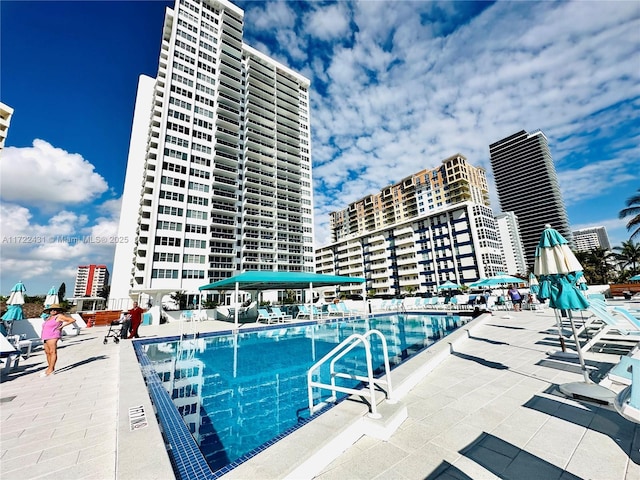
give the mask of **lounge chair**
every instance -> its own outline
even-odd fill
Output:
[[[327,318],[330,316],[328,312],[324,312],[314,305],[312,305],[313,317],[315,319],[322,319]]]
[[[305,305],[299,305],[298,308],[298,313],[296,317],[297,318],[311,318],[311,313],[307,306]]]
[[[602,323],[594,335],[586,344],[582,346],[583,351],[587,351],[594,347],[597,343],[602,343],[607,340],[613,343],[617,341],[623,341],[640,342],[640,328],[638,328],[624,319],[613,315],[600,307],[592,304],[587,310],[596,318],[587,321],[582,329],[587,331],[596,324],[597,320]]]
[[[341,311],[336,304],[332,303],[327,305],[327,309],[329,316],[338,316],[342,318],[345,318],[345,312]]]
[[[271,307],[271,314],[275,317],[277,321],[282,322],[288,322],[292,320],[294,320],[293,319],[292,315],[287,314],[283,312],[282,312],[280,308],[276,306],[272,306],[274,307]]]
[[[4,365],[0,371],[0,374],[4,375],[9,373],[13,370],[18,367],[21,355],[21,351],[17,349],[11,343],[4,335],[0,335],[0,358],[4,363]]]
[[[636,423],[640,423],[640,359],[629,357],[628,361],[629,365],[627,369],[630,376],[630,384],[617,395],[614,402],[614,406],[620,415],[629,420]]]
[[[279,316],[275,314],[270,312],[266,309],[262,308],[258,308],[258,311],[257,322],[272,323],[277,322],[279,318]]]
[[[612,384],[626,385],[626,386],[630,385],[632,381],[631,368],[633,358],[640,360],[640,347],[635,347],[629,354],[621,357],[619,362],[607,372],[606,376],[599,382],[600,385],[609,388]]]
[[[337,304],[337,308],[342,312],[343,312],[345,316],[350,317],[357,317],[359,314],[359,312],[355,310],[350,310],[347,306],[343,301],[342,301]]]

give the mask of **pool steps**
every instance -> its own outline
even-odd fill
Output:
[[[401,399],[453,352],[457,344],[470,341],[469,334],[474,328],[492,318],[490,315],[483,315],[456,330],[440,341],[393,370],[393,399],[398,402],[394,404],[385,401],[383,391],[376,396],[378,409],[382,416],[378,419],[368,418],[369,408],[361,397],[353,396],[321,414],[311,422],[287,436],[246,462],[238,466],[222,477],[226,480],[237,479],[258,478],[262,480],[277,479],[312,479],[365,434],[378,439],[388,439],[407,418],[407,408]]]

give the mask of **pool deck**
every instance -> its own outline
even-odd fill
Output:
[[[366,436],[332,454],[329,462],[300,476],[292,465],[300,458],[295,445],[281,444],[286,453],[274,463],[267,450],[222,478],[316,478],[321,480],[390,478],[399,479],[566,479],[584,478],[608,480],[640,479],[640,425],[629,422],[608,407],[599,407],[565,398],[557,390],[558,385],[583,379],[574,362],[553,359],[545,352],[559,349],[552,310],[537,311],[499,312],[468,324],[451,346],[446,338],[441,347],[451,351],[405,393],[399,383],[400,401],[406,406],[407,418],[385,441]],[[58,374],[42,379],[38,374],[46,367],[43,349],[38,349],[0,382],[0,477],[4,480],[51,479],[174,479],[149,398],[130,341],[102,343],[108,327],[85,328],[77,337],[66,337],[59,348]],[[189,332],[192,324],[172,323],[159,326],[142,326],[140,333],[145,337],[179,335],[182,328]],[[603,371],[619,361],[617,355],[588,353],[588,362]],[[201,332],[229,330],[230,323],[210,321],[193,324]],[[139,411],[144,410],[142,428],[132,429],[132,409]],[[294,434],[306,435],[304,426]]]

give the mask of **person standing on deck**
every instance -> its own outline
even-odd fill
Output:
[[[127,312],[130,317],[131,325],[130,335],[129,333],[128,339],[139,338],[138,330],[140,325],[142,322],[142,317],[144,310],[139,307],[138,302],[133,302],[133,308]]]

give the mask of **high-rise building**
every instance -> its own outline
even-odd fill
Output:
[[[530,269],[533,269],[536,248],[546,224],[550,225],[572,243],[572,237],[567,214],[560,190],[555,168],[546,137],[542,131],[530,133],[523,130],[490,145],[490,160],[502,212],[514,212],[518,219],[525,255]]]
[[[7,136],[10,123],[14,110],[13,108],[1,102],[0,103],[0,149],[1,151],[4,147]]]
[[[106,265],[98,265],[92,264],[90,265],[78,266],[74,290],[74,298],[91,297],[97,297],[109,283],[109,272]]]
[[[247,270],[314,271],[311,156],[309,106],[309,80],[243,42],[244,11],[226,0],[177,0],[173,9],[166,10],[157,78],[141,77],[137,95],[126,176],[110,300],[128,297],[131,289],[138,291],[163,289],[196,292],[199,286],[226,278]]]
[[[605,226],[600,226],[598,227],[588,228],[576,230],[573,231],[573,235],[576,251],[589,251],[595,248],[602,248],[606,250],[611,250],[611,246]]]
[[[458,153],[442,161],[442,165],[434,169],[426,169],[411,175],[397,183],[384,188],[380,192],[370,195],[350,204],[342,210],[330,213],[330,224],[332,240],[336,241],[346,237],[395,225],[404,221],[429,213],[434,213],[464,201],[469,201],[481,205],[489,206],[489,196],[485,170],[480,167],[475,167],[469,164],[464,156]]]
[[[513,275],[527,276],[527,263],[520,235],[518,220],[513,212],[503,212],[495,215],[495,218],[501,242],[501,247],[506,267],[506,273]]]
[[[443,161],[443,165],[436,169],[420,171],[374,194],[352,203],[346,209],[331,213],[332,243],[316,250],[316,273],[356,276],[365,277],[367,294],[384,295],[396,295],[406,293],[437,293],[437,287],[448,280],[461,284],[467,284],[505,270],[498,233],[492,211],[488,205],[488,193],[484,170],[468,164],[462,155],[458,154]],[[362,294],[362,286],[340,287],[339,294]],[[338,292],[327,292],[332,295]]]

